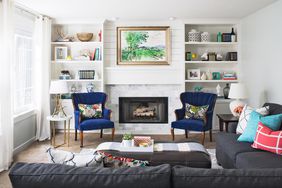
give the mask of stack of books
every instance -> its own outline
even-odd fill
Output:
[[[223,80],[237,80],[236,74],[233,72],[224,72],[223,76]]]
[[[91,55],[91,57],[90,57],[92,61],[101,61],[102,60],[102,56],[101,49],[102,48],[98,47],[97,48],[96,47]]]

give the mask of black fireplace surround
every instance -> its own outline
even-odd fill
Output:
[[[157,123],[155,124],[164,123],[168,123],[168,97],[120,97],[119,100],[119,123]]]

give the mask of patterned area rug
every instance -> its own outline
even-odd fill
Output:
[[[222,169],[222,167],[217,164],[216,154],[216,150],[214,149],[207,149],[208,153],[210,154],[212,165],[212,169]]]

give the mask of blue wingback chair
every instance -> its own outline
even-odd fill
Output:
[[[180,94],[180,99],[183,105],[181,109],[176,109],[175,111],[176,117],[176,121],[172,122],[171,127],[171,132],[173,141],[174,139],[174,129],[181,129],[185,130],[186,139],[187,137],[188,139],[188,131],[197,131],[202,132],[203,135],[202,140],[202,144],[204,144],[205,136],[205,131],[210,131],[210,141],[212,141],[212,128],[213,114],[215,103],[216,103],[217,95],[209,93],[197,92],[185,92]],[[207,120],[205,124],[204,121],[195,119],[185,119],[185,103],[188,103],[192,105],[197,106],[209,105],[208,112],[207,110],[206,116]]]
[[[102,138],[103,134],[103,129],[107,129],[111,128],[112,130],[112,140],[114,137],[114,131],[115,133],[114,123],[110,120],[111,114],[111,110],[105,108],[105,104],[107,99],[107,95],[105,93],[99,92],[95,92],[91,93],[76,93],[72,94],[72,99],[74,108],[75,126],[75,140],[77,140],[77,130],[81,131],[80,132],[81,147],[83,147],[83,131],[92,130],[97,130],[101,129],[100,138]],[[78,105],[79,104],[90,104],[88,105],[97,104],[102,104],[102,116],[104,117],[97,119],[83,119],[79,110]]]

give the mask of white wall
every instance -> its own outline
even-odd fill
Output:
[[[184,50],[184,26],[181,20],[176,20],[174,21],[119,21],[113,22],[107,21],[105,25],[104,35],[105,41],[105,45],[104,49],[105,53],[105,83],[108,84],[174,84],[184,84],[183,66]],[[170,26],[171,32],[171,60],[170,65],[150,66],[118,66],[116,63],[117,56],[116,51],[116,44],[117,38],[116,31],[117,27],[121,27],[124,26]]]
[[[26,148],[34,142],[36,138],[36,115],[34,112],[30,112],[26,114],[13,119],[14,120],[14,154],[16,154]]]
[[[254,106],[260,106],[265,102],[273,102],[282,104],[282,87],[281,83],[282,69],[282,26],[281,22],[282,18],[282,0],[281,0],[247,17],[242,20],[242,61],[243,81],[247,84],[249,91],[249,103]]]

